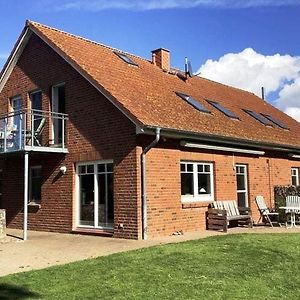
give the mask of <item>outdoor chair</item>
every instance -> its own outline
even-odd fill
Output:
[[[33,139],[34,144],[38,144],[36,145],[41,146],[41,144],[40,140],[44,127],[45,127],[46,119],[45,117],[42,117],[38,126],[34,131],[33,129],[33,136],[31,131],[26,132],[26,137],[27,141]]]
[[[300,214],[300,197],[298,196],[287,196],[286,199],[286,207],[299,207],[299,210],[297,210],[295,211],[296,217],[297,215],[299,219]],[[291,212],[291,210],[287,209],[285,211],[286,214],[290,214]]]
[[[279,222],[279,213],[275,212],[274,209],[269,209],[266,205],[263,196],[259,195],[260,196],[256,196],[256,202],[260,213],[260,217],[257,223],[261,222],[260,221],[260,220],[266,224],[269,223],[273,229],[273,224],[277,224],[280,226],[281,226]]]

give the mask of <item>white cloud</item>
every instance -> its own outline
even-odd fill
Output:
[[[285,111],[286,115],[287,114],[299,122],[300,122],[300,108],[298,107],[287,107],[287,109]]]
[[[57,5],[57,10],[77,10],[98,11],[110,9],[117,9],[139,11],[185,8],[206,7],[233,8],[267,7],[265,6],[300,6],[299,0],[147,0],[138,0],[134,1],[130,0],[92,0],[88,1],[82,0],[70,0],[68,1],[60,1]]]
[[[280,55],[281,54],[268,55],[263,55],[255,51],[251,48],[248,48],[239,53],[230,53],[226,54],[217,60],[207,60],[199,69],[201,76],[253,92],[259,96],[261,95],[261,86],[265,87],[267,96],[273,93],[279,95],[274,102],[277,107],[290,115],[300,121],[300,56]]]

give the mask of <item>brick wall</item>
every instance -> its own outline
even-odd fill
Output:
[[[41,165],[43,181],[42,188],[42,201],[40,209],[34,208],[29,208],[29,229],[65,232],[70,232],[74,226],[75,206],[75,162],[84,161],[114,159],[114,178],[115,224],[124,223],[124,229],[115,228],[115,236],[127,238],[138,238],[137,186],[135,126],[106,99],[53,51],[37,37],[33,35],[0,95],[0,113],[7,112],[10,98],[17,95],[22,95],[23,107],[27,107],[29,102],[28,92],[38,89],[42,89],[43,97],[43,110],[50,110],[51,86],[65,82],[66,98],[66,113],[70,116],[67,126],[69,154],[47,154],[29,153],[29,166]],[[9,226],[22,228],[23,216],[23,177],[24,163],[23,154],[0,157],[4,162],[3,200],[1,205],[7,209],[7,221]],[[67,165],[67,172],[62,176],[58,169],[63,165]]]
[[[255,196],[259,195],[263,195],[267,205],[272,206],[274,203],[274,198],[273,189],[275,185],[282,184],[282,185],[291,184],[291,167],[300,167],[300,161],[293,161],[288,158],[286,153],[284,157],[280,157],[278,153],[267,152],[263,157],[244,155],[232,155],[227,153],[217,152],[210,152],[200,149],[190,150],[179,147],[179,142],[170,141],[160,142],[159,146],[150,150],[147,155],[147,175],[148,197],[148,233],[150,238],[157,236],[169,235],[177,231],[183,230],[184,232],[198,230],[205,230],[206,225],[205,220],[205,212],[209,202],[197,202],[181,203],[181,196],[180,173],[180,161],[213,162],[214,168],[214,178],[215,200],[237,200],[236,187],[236,177],[234,168],[234,164],[248,164],[248,186],[250,207],[253,211],[254,220],[258,220],[259,216],[255,201]]]

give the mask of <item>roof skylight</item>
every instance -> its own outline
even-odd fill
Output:
[[[115,54],[125,62],[131,65],[138,66],[138,64],[134,62],[131,58],[126,55],[126,54],[114,51]]]
[[[265,117],[257,113],[250,110],[244,109],[243,110],[255,119],[263,124],[267,126],[272,126],[271,122]]]
[[[210,113],[211,112],[207,109],[200,103],[192,97],[188,95],[182,93],[176,92],[177,95],[181,98],[187,102],[195,108],[201,112],[208,113]]]
[[[286,130],[290,129],[285,125],[276,119],[274,118],[270,115],[261,113],[261,115],[273,123],[279,127],[283,129],[288,129]]]
[[[227,116],[233,119],[239,119],[235,114],[217,102],[209,100],[206,101],[213,106]]]

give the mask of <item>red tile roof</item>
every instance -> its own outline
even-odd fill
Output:
[[[202,134],[247,140],[252,142],[277,144],[300,148],[300,124],[293,119],[253,94],[239,89],[228,86],[197,76],[192,77],[185,81],[172,74],[163,71],[148,60],[130,54],[126,54],[137,63],[138,67],[127,64],[115,54],[113,48],[33,22],[27,22],[29,27],[68,61],[74,65],[106,94],[112,98],[116,105],[120,108],[133,120],[142,126],[151,126]],[[287,126],[291,130],[284,130],[276,126],[267,127],[257,121],[242,110],[243,108],[257,112],[271,115]],[[180,92],[190,95],[213,113],[207,114],[198,111],[175,94],[175,92]],[[206,102],[205,98],[218,102],[238,116],[240,120],[232,120]]]

